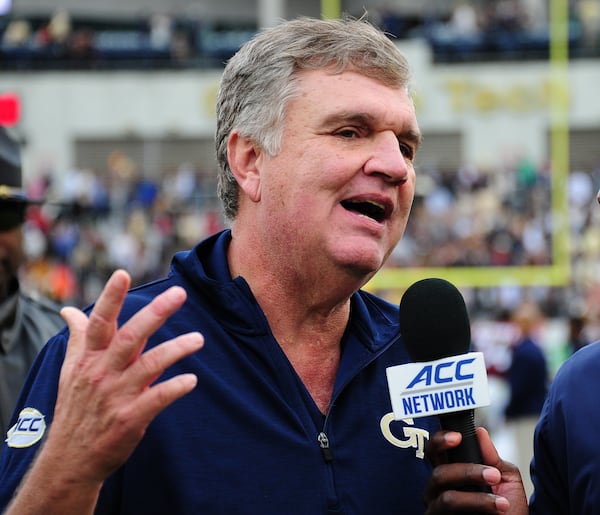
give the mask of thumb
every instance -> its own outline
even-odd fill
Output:
[[[476,429],[478,440],[481,450],[484,464],[498,467],[501,463],[501,459],[494,445],[488,432],[485,428],[481,427],[477,427]]]

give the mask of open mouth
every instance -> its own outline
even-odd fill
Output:
[[[343,200],[341,203],[344,208],[370,218],[380,223],[386,219],[388,210],[386,208],[383,204],[371,201],[357,200]]]

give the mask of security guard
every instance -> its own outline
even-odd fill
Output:
[[[47,299],[27,295],[19,285],[18,271],[25,258],[23,247],[23,225],[27,208],[31,204],[41,202],[29,198],[22,188],[22,171],[19,144],[11,137],[6,128],[0,126],[0,428],[3,441],[4,440],[12,412],[22,385],[33,360],[44,343],[65,324],[59,313],[59,306]]]

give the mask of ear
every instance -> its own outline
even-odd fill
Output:
[[[236,129],[230,135],[228,141],[228,159],[231,170],[236,179],[239,186],[253,203],[260,201],[260,174],[258,169],[257,162],[262,151],[253,141],[248,138],[242,137]]]

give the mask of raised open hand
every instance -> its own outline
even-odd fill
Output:
[[[121,270],[112,275],[88,318],[82,311],[71,307],[64,308],[62,314],[68,325],[70,332],[66,355],[61,371],[55,415],[46,440],[15,501],[8,513],[39,513],[32,506],[52,507],[47,513],[86,513],[92,508],[103,481],[126,460],[142,437],[148,425],[161,410],[193,389],[198,381],[194,374],[182,374],[156,384],[152,384],[167,367],[203,347],[203,337],[198,333],[184,334],[143,352],[147,339],[185,302],[186,294],[181,287],[172,287],[156,297],[118,329],[117,319],[130,284],[129,274]],[[53,492],[54,498],[47,501],[38,489],[28,488],[29,483],[36,484],[35,475],[43,477],[43,484],[53,483],[47,492]]]

